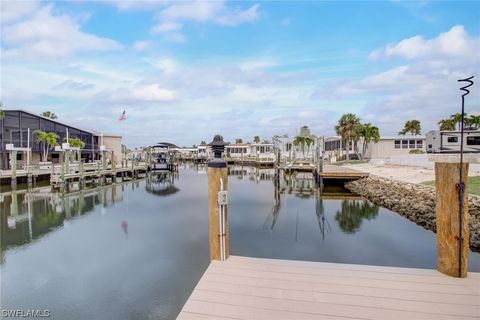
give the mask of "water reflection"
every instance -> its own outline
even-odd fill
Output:
[[[315,217],[322,239],[325,239],[326,235],[332,231],[330,224],[325,214],[323,200],[342,200],[341,205],[335,216],[335,221],[337,221],[340,228],[345,233],[352,234],[360,230],[361,223],[365,219],[374,219],[378,214],[378,207],[357,195],[350,192],[344,188],[339,186],[328,186],[321,189],[316,183],[313,174],[307,172],[285,173],[281,170],[269,169],[263,169],[248,167],[229,167],[229,176],[236,176],[240,181],[246,177],[251,181],[258,183],[262,181],[271,181],[273,184],[273,203],[261,228],[273,232],[282,210],[282,197],[288,195],[292,195],[301,199],[307,199],[314,198],[315,204],[314,211]],[[300,211],[295,211],[295,241],[298,241],[298,228],[300,216]]]
[[[145,186],[147,192],[159,196],[168,196],[176,193],[181,190],[175,186],[175,180],[178,180],[178,173],[174,172],[151,172],[147,174]]]
[[[364,200],[342,200],[340,209],[336,211],[335,219],[344,233],[352,234],[360,230],[361,225],[363,220],[370,220],[374,219],[378,216],[379,208],[380,207],[376,206],[369,202]]]
[[[50,192],[50,188],[41,188],[32,190],[15,190],[1,195],[0,202],[1,213],[0,217],[1,221],[1,241],[2,263],[4,263],[4,254],[8,248],[13,247],[26,245],[42,236],[59,228],[68,225],[70,219],[86,214],[94,209],[95,206],[99,205],[105,208],[113,206],[115,203],[123,200],[124,184],[115,184],[92,189],[86,189],[66,194]],[[138,187],[138,184],[133,183],[132,188]]]

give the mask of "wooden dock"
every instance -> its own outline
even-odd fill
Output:
[[[368,173],[349,168],[337,165],[325,165],[322,172],[319,174],[322,179],[331,179],[348,180],[359,179],[364,177],[368,177]]]
[[[444,275],[435,270],[328,263],[265,259],[230,256],[226,262],[213,261],[199,282],[177,318],[181,320],[232,319],[316,319],[374,319],[378,320],[395,319],[425,319],[444,320],[461,319],[466,320],[480,319],[480,273],[469,273],[467,278],[453,278]]]

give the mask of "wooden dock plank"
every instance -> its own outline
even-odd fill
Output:
[[[434,270],[310,262],[251,258],[231,256],[226,262],[213,261],[198,284],[179,315],[178,319],[440,319],[480,319],[480,278],[478,273],[469,273],[470,277],[466,279],[450,278]]]
[[[356,179],[364,177],[366,177],[370,174],[368,173],[357,170],[345,167],[338,165],[325,165],[324,167],[323,165],[323,170],[320,174],[321,177],[325,179]]]

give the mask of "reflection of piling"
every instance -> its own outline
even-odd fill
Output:
[[[228,221],[227,198],[226,192],[228,188],[228,182],[227,163],[221,157],[225,144],[221,136],[216,135],[211,143],[214,159],[208,163],[208,186],[209,208],[209,230],[210,260],[223,260],[229,257]]]

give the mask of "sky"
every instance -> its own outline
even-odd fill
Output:
[[[474,75],[477,81],[466,101],[466,113],[480,115],[480,1],[215,1],[0,1],[1,6],[1,101],[5,109],[23,109],[37,113],[48,110],[57,114],[60,121],[86,129],[123,135],[129,147],[146,146],[165,140],[185,147],[211,140],[214,134],[222,134],[227,142],[239,138],[249,142],[257,135],[264,139],[283,134],[294,136],[301,126],[307,125],[315,135],[335,135],[334,126],[343,113],[355,113],[362,121],[379,127],[381,136],[398,134],[406,120],[419,119],[424,133],[437,128],[437,121],[461,110],[458,79]],[[125,109],[127,120],[119,122],[118,118]]]

